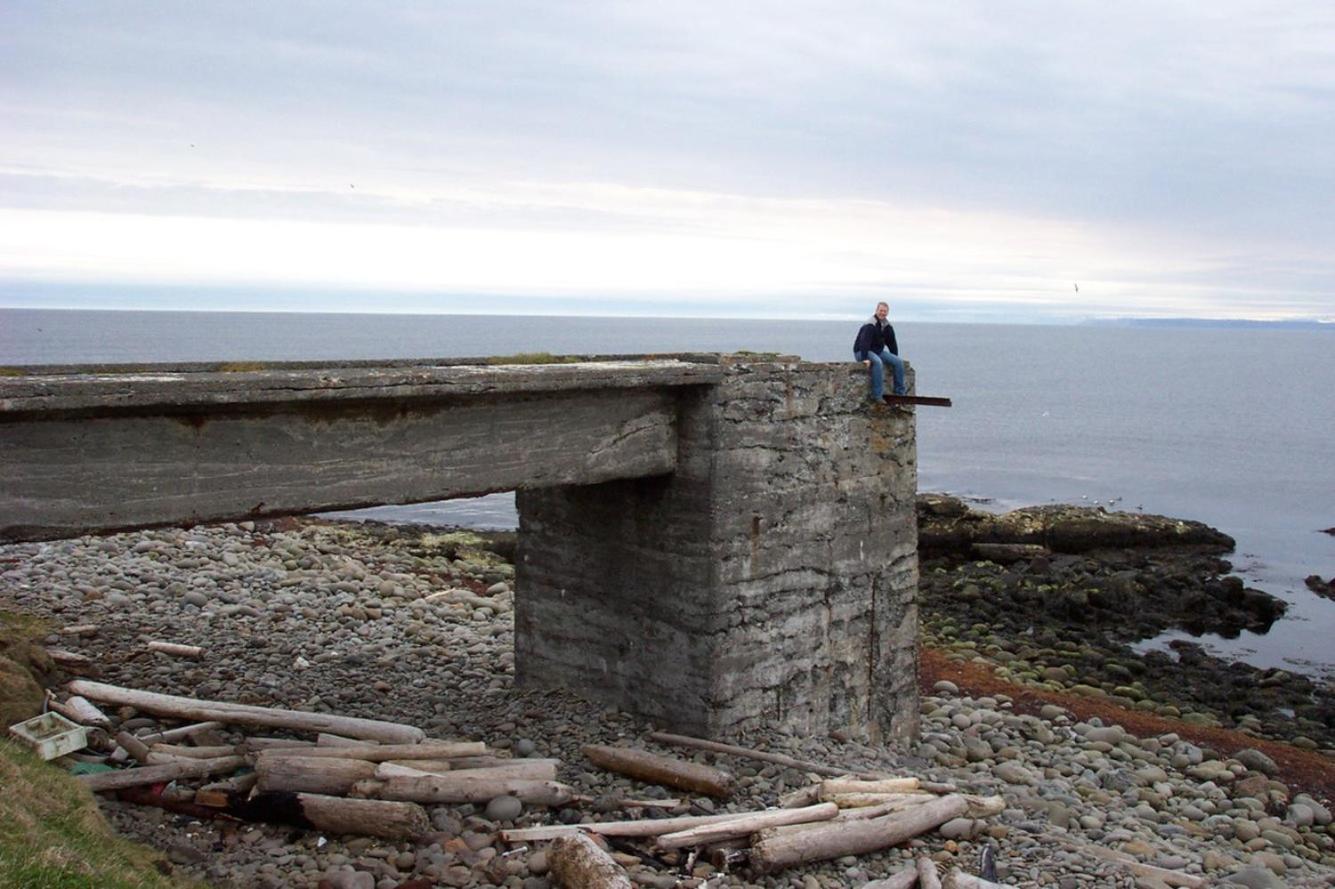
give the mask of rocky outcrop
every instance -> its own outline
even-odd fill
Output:
[[[917,500],[922,556],[919,595],[926,642],[936,645],[971,644],[1021,679],[1058,684],[1076,692],[1116,697],[1132,707],[1152,701],[1166,713],[1191,712],[1216,724],[1243,726],[1287,738],[1306,738],[1323,747],[1332,744],[1335,715],[1329,695],[1304,676],[1220,661],[1195,644],[1181,640],[1171,643],[1171,652],[1134,653],[1130,645],[1172,629],[1235,636],[1245,629],[1264,633],[1285,611],[1285,601],[1245,585],[1220,555],[1232,547],[1231,538],[1201,523],[1075,506],[1038,507],[996,516],[972,510],[956,498],[926,494]]]
[[[1100,549],[1132,547],[1196,546],[1223,552],[1231,551],[1236,543],[1231,537],[1202,523],[1140,513],[1109,512],[1100,507],[1086,507],[1063,504],[1029,507],[998,515],[973,509],[957,498],[942,494],[921,494],[917,501],[920,552],[926,555],[967,552],[975,544],[1039,545],[1057,552],[1082,553]]]

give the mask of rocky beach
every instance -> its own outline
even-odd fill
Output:
[[[632,846],[613,847],[637,886],[856,887],[898,871],[921,855],[975,874],[984,847],[992,848],[998,882],[1021,887],[1335,886],[1335,729],[1330,685],[1298,673],[1223,663],[1193,644],[1140,656],[1130,644],[1169,627],[1218,632],[1267,627],[1284,605],[1228,574],[1229,538],[1198,523],[1069,507],[1049,507],[990,517],[946,496],[919,498],[923,700],[921,740],[909,750],[869,747],[844,738],[755,733],[736,742],[849,771],[900,774],[1006,801],[1003,811],[984,817],[962,816],[895,848],[757,875],[742,863],[725,872],[702,860],[654,856]],[[559,779],[579,791],[580,801],[560,808],[525,805],[503,795],[486,803],[428,806],[431,831],[404,842],[207,818],[103,797],[102,808],[117,830],[162,851],[163,866],[223,887],[495,887],[541,889],[554,884],[544,843],[505,844],[500,830],[535,825],[764,809],[814,780],[800,769],[705,752],[683,753],[648,738],[656,726],[565,693],[514,688],[512,536],[423,528],[285,520],[151,531],[0,548],[0,609],[41,619],[59,662],[37,647],[23,657],[53,685],[73,670],[115,685],[195,697],[410,723],[434,738],[479,740],[508,756],[560,759]],[[581,753],[587,744],[618,744],[686,757],[732,772],[736,789],[726,800],[683,794],[596,768]],[[141,712],[113,710],[114,730],[155,730],[163,723]],[[153,640],[199,646],[198,660],[147,650]]]

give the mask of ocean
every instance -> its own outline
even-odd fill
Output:
[[[1215,654],[1335,678],[1335,605],[1305,588],[1306,575],[1335,576],[1335,536],[1321,532],[1335,525],[1335,331],[1183,327],[1043,326],[895,322],[902,353],[916,369],[919,394],[951,396],[953,409],[918,408],[920,490],[952,492],[992,511],[1052,502],[1080,503],[1201,520],[1237,538],[1234,567],[1247,583],[1287,600],[1290,611],[1265,635],[1193,638]],[[535,352],[588,354],[750,350],[794,354],[813,361],[849,361],[857,322],[626,318],[69,311],[0,308],[0,365],[155,362],[444,358]],[[354,517],[505,527],[515,524],[512,494],[358,512]],[[1184,632],[1142,642],[1142,647],[1161,647]]]

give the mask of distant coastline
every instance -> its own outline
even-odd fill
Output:
[[[1229,319],[1207,319],[1186,317],[1164,318],[1144,318],[1126,317],[1121,318],[1091,319],[1082,323],[1087,325],[1153,328],[1172,328],[1179,327],[1202,328],[1302,330],[1318,330],[1335,331],[1335,323],[1308,319],[1279,320]]]

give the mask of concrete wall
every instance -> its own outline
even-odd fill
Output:
[[[778,724],[799,732],[842,730],[871,741],[917,734],[915,452],[913,414],[868,404],[865,375],[849,366],[731,360],[718,386],[680,393],[677,468],[671,476],[521,492],[516,609],[516,668],[519,681],[531,685],[572,685],[679,729],[717,737],[762,724]]]
[[[720,375],[717,365],[674,360],[540,365],[373,368],[276,369],[233,373],[166,373],[38,375],[0,380],[0,539],[38,539],[143,526],[249,518],[382,504],[420,502],[531,486],[581,484],[670,472],[677,461],[675,388],[707,386]]]

